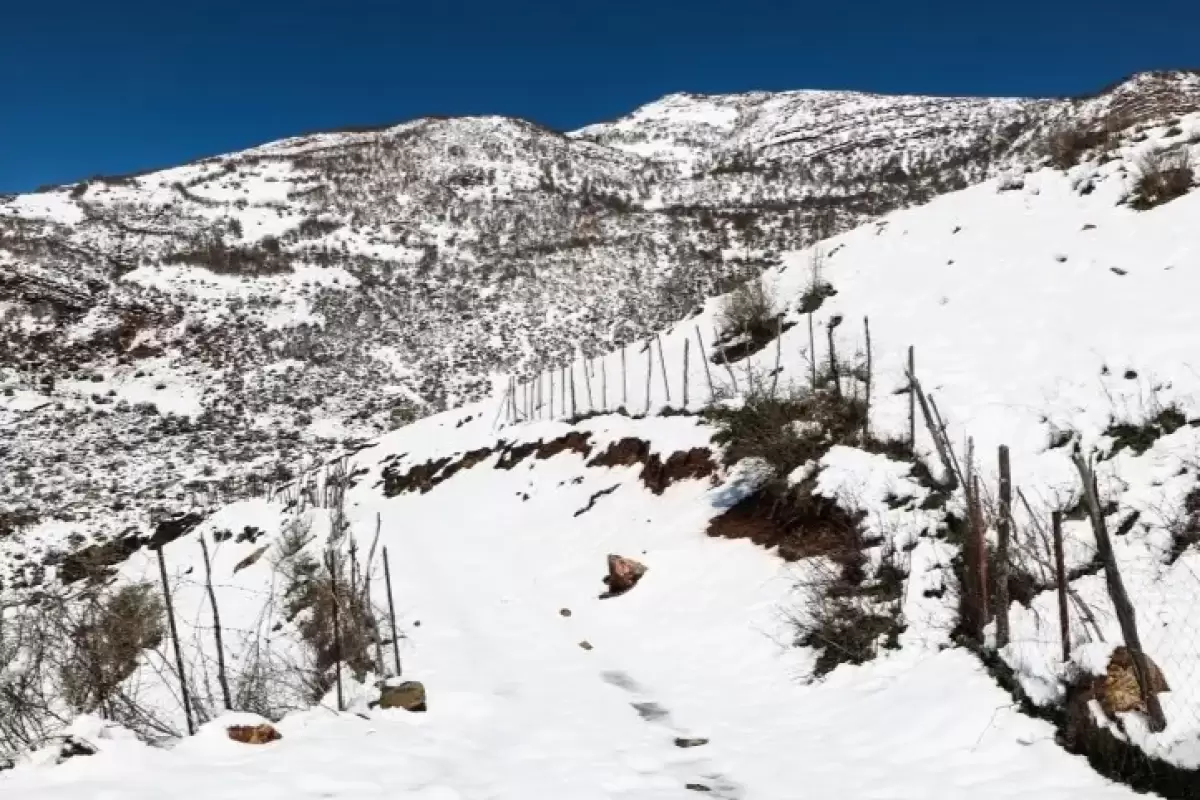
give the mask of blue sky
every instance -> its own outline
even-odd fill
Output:
[[[583,4],[566,0],[427,0],[421,3],[384,0],[8,0],[0,12],[0,192],[28,190],[40,185],[172,164],[314,129],[396,121],[426,114],[498,113],[523,116],[563,130],[610,118],[671,91],[728,92],[756,89],[833,88],[940,94],[1061,95],[1093,90],[1136,70],[1200,65],[1200,3],[1163,0],[1150,5],[1110,0],[1011,0],[1007,3],[842,1],[730,0],[610,0]]]

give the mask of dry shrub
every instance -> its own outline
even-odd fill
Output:
[[[68,620],[67,639],[71,646],[68,659],[60,667],[64,699],[74,709],[90,713],[110,705],[123,682],[133,673],[144,650],[155,648],[162,643],[165,627],[165,609],[161,596],[151,584],[141,583],[123,586],[89,599],[81,613],[73,619]]]
[[[1188,193],[1193,185],[1195,174],[1194,166],[1188,150],[1180,149],[1171,151],[1149,151],[1138,162],[1133,196],[1130,203],[1132,207],[1138,210],[1147,210],[1166,203]]]
[[[777,301],[773,289],[761,278],[756,278],[741,285],[722,299],[718,314],[718,323],[722,335],[727,337],[747,333],[753,337],[772,336],[776,333]]]
[[[335,547],[326,547],[321,560],[304,549],[310,540],[306,524],[296,523],[285,532],[281,545],[281,555],[276,561],[276,568],[282,577],[286,618],[296,625],[306,652],[307,692],[314,703],[323,698],[334,685],[333,669],[340,661],[358,681],[378,667],[373,652],[376,648],[376,621],[363,586],[356,579],[361,567]]]
[[[821,457],[832,445],[858,443],[867,409],[863,400],[826,387],[814,391],[792,388],[777,393],[761,387],[750,392],[740,406],[732,407],[717,405],[704,412],[718,430],[713,441],[725,445],[724,460],[726,464],[733,464],[745,458],[759,458],[772,465],[777,476],[785,476],[808,461]]]

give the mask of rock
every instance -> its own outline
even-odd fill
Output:
[[[593,646],[589,641],[583,640],[578,643],[578,646],[582,649],[589,651],[594,650]]]
[[[386,709],[399,708],[416,713],[427,711],[425,686],[417,681],[407,681],[393,686],[384,686],[381,690],[379,706]]]
[[[680,737],[675,739],[675,746],[682,748],[688,748],[702,746],[708,744],[710,741],[706,738],[688,738]]]
[[[705,785],[697,783],[689,783],[684,786],[690,790],[700,792],[710,792],[713,790],[711,788]]]
[[[608,557],[608,575],[602,580],[610,589],[599,597],[603,599],[618,596],[628,591],[635,586],[647,570],[646,566],[632,559],[611,553]]]
[[[265,744],[279,740],[283,737],[273,726],[264,723],[258,725],[232,726],[227,729],[228,736],[231,740],[245,744],[258,745]]]
[[[563,617],[572,617],[572,611],[568,608],[562,608],[559,613]]]
[[[1102,681],[1103,685],[1097,693],[1103,710],[1111,717],[1121,713],[1136,711],[1145,713],[1147,709],[1141,695],[1130,651],[1124,646],[1118,646],[1113,652],[1108,665],[1106,674]],[[1156,694],[1170,690],[1161,669],[1146,655],[1151,692]]]

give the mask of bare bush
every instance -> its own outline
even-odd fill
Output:
[[[111,705],[121,685],[135,670],[142,652],[160,646],[164,636],[165,611],[162,599],[153,586],[146,584],[131,584],[85,599],[81,610],[67,616],[65,633],[70,646],[67,659],[60,669],[64,698],[71,707],[87,714],[107,708],[106,716],[112,719]]]
[[[1137,162],[1134,192],[1130,205],[1139,210],[1148,210],[1189,193],[1195,178],[1195,171],[1189,151],[1184,149],[1169,151],[1151,150]]]
[[[778,304],[773,290],[761,277],[746,282],[723,298],[718,314],[718,323],[723,335],[730,336],[746,333],[752,336],[774,335],[776,327],[777,308]]]

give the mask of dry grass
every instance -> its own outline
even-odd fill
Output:
[[[1137,162],[1134,194],[1129,205],[1138,210],[1147,210],[1169,202],[1188,193],[1193,185],[1195,177],[1195,170],[1189,151],[1185,149],[1169,151],[1150,151]]]

